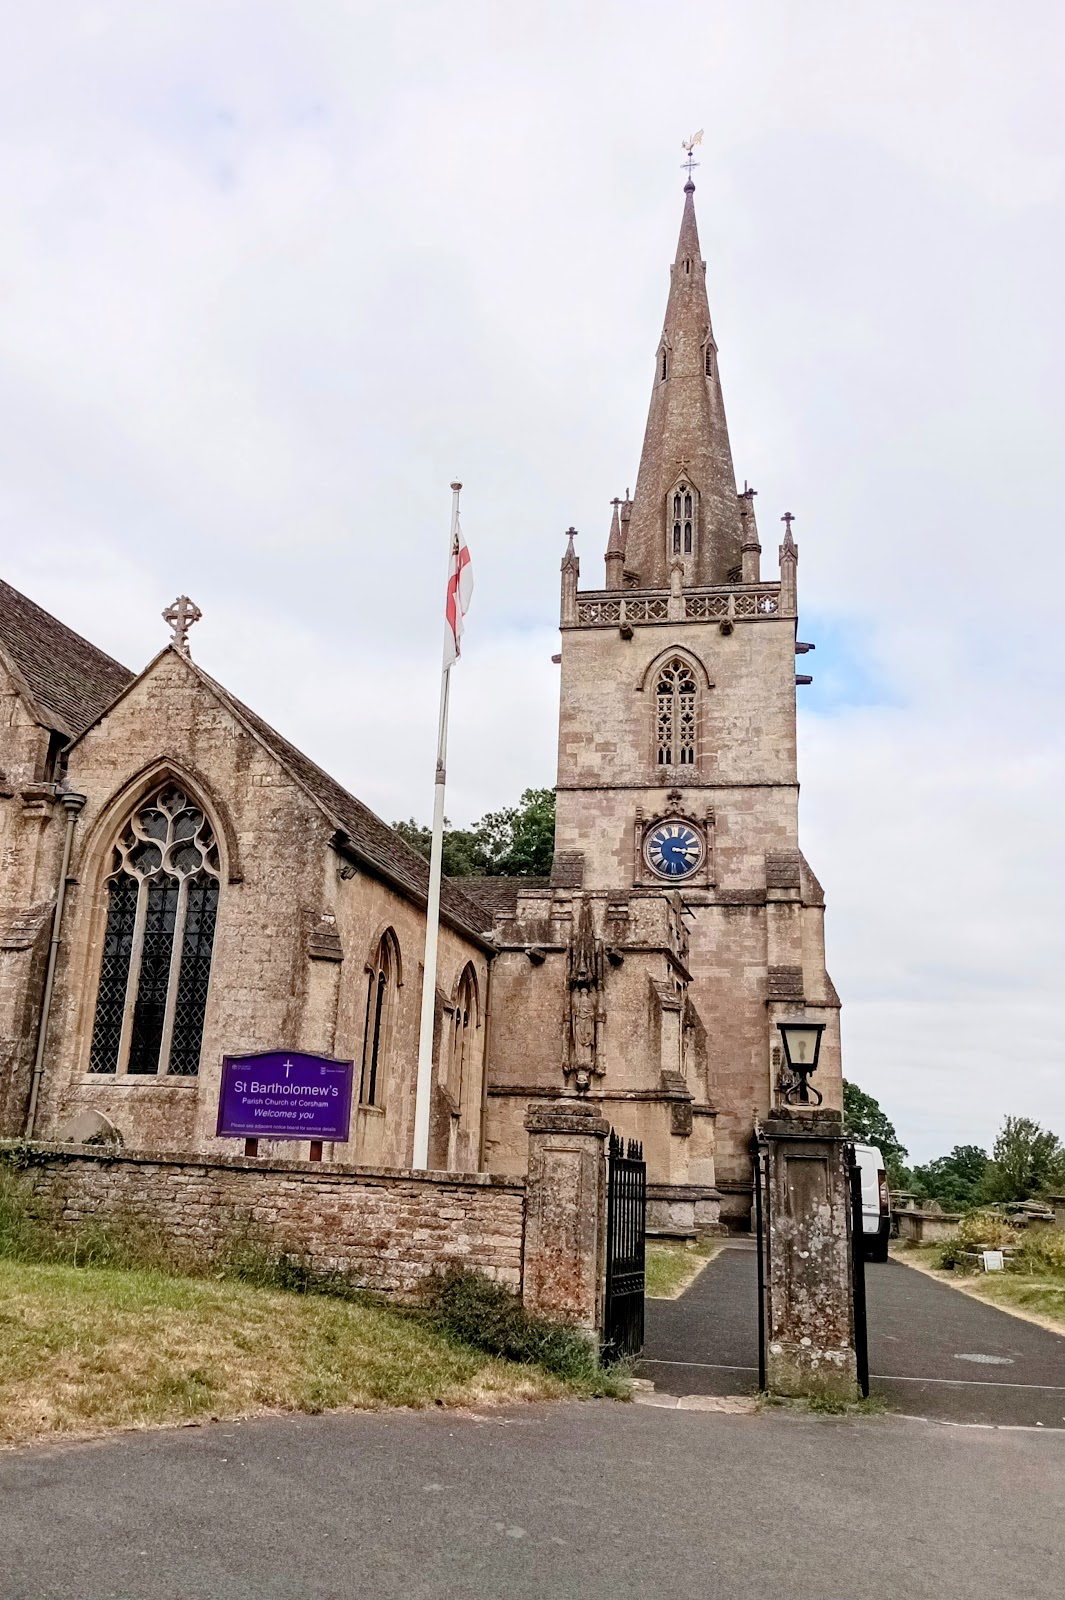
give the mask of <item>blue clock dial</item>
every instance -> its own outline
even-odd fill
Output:
[[[697,870],[703,859],[703,842],[698,832],[684,821],[669,820],[655,825],[648,834],[645,843],[645,857],[651,870],[660,877],[676,879],[687,877]]]

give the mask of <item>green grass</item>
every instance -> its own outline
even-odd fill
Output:
[[[716,1238],[689,1243],[661,1240],[648,1241],[646,1251],[646,1295],[651,1298],[675,1298],[687,1288],[710,1259],[718,1253],[722,1242]]]
[[[596,1346],[577,1328],[529,1317],[514,1293],[475,1274],[455,1272],[430,1280],[420,1306],[401,1307],[376,1300],[339,1273],[321,1274],[300,1258],[273,1255],[253,1239],[235,1234],[210,1261],[174,1251],[164,1235],[148,1232],[131,1216],[60,1232],[37,1214],[26,1178],[0,1165],[0,1444],[15,1445],[51,1435],[80,1434],[278,1411],[478,1404],[571,1396],[628,1398],[626,1371],[601,1367]]]
[[[264,1411],[318,1412],[332,1408],[482,1404],[559,1397],[580,1389],[540,1367],[503,1360],[450,1338],[419,1318],[391,1308],[148,1271],[0,1261],[0,1442],[11,1446],[46,1436],[244,1416]]]
[[[797,1403],[799,1408],[811,1414],[841,1416],[866,1416],[883,1415],[891,1409],[888,1399],[879,1394],[872,1394],[853,1400],[848,1400],[828,1395],[820,1395],[807,1397]]]
[[[1057,1332],[1065,1333],[1065,1264],[1057,1265],[1065,1246],[1065,1236],[1060,1230],[1032,1228],[1016,1240],[1022,1246],[1019,1255],[1010,1261],[1009,1271],[969,1274],[943,1267],[944,1258],[951,1259],[948,1247],[941,1245],[905,1245],[892,1251],[900,1259],[920,1266],[942,1281],[1004,1310],[1028,1316],[1049,1325]]]

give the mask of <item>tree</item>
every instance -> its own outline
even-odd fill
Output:
[[[937,1158],[925,1165],[914,1166],[910,1175],[910,1185],[921,1197],[938,1200],[947,1211],[965,1211],[978,1206],[984,1198],[984,1185],[990,1159],[986,1151],[975,1145],[954,1146],[949,1155]]]
[[[891,1183],[896,1187],[902,1187],[906,1175],[903,1164],[908,1154],[898,1138],[895,1128],[874,1097],[863,1092],[857,1085],[843,1080],[844,1122],[847,1131],[859,1140],[876,1145],[883,1153]]]
[[[989,1201],[1025,1200],[1065,1183],[1065,1150],[1057,1136],[1030,1118],[1007,1116],[995,1141],[992,1160],[985,1175],[984,1194]]]
[[[548,876],[551,871],[554,848],[555,822],[555,794],[552,788],[524,790],[519,806],[488,814],[475,826],[474,833],[483,846],[488,859],[487,872],[494,875],[527,876]]]
[[[493,875],[545,877],[550,875],[554,848],[555,818],[555,798],[554,789],[526,789],[517,806],[487,814],[469,830],[453,829],[445,822],[442,851],[442,870],[447,877]],[[431,852],[431,829],[411,820],[393,823],[394,830],[428,860]]]
[[[442,845],[442,870],[445,876],[455,877],[485,874],[488,869],[486,853],[474,830],[452,829],[445,818]],[[428,860],[431,854],[432,829],[419,824],[413,819],[393,823],[394,830],[409,844]]]

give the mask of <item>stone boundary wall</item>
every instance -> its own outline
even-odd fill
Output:
[[[180,1249],[210,1257],[235,1235],[251,1238],[273,1253],[296,1255],[317,1271],[341,1271],[364,1288],[407,1299],[433,1270],[456,1263],[520,1291],[523,1287],[525,1181],[482,1174],[426,1173],[315,1162],[235,1157],[197,1158],[178,1153],[116,1151],[82,1146],[36,1143],[25,1173],[43,1214],[61,1228],[121,1217],[158,1229]]]

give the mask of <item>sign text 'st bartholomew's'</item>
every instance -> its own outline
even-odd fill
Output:
[[[297,1052],[269,1052],[223,1058],[217,1131],[219,1136],[347,1141],[349,1134],[353,1062]]]

